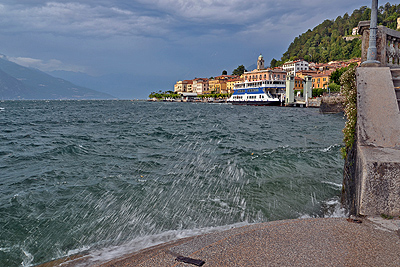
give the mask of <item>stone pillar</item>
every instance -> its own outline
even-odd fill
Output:
[[[309,98],[312,98],[312,76],[306,76],[304,77],[303,88],[303,95],[305,96],[306,106],[308,106],[308,102]]]
[[[367,56],[367,61],[363,62],[361,66],[366,67],[376,67],[380,65],[380,63],[377,59],[377,49],[376,45],[377,41],[377,22],[378,4],[378,0],[372,0],[371,15],[370,27],[369,44]]]
[[[295,80],[294,75],[287,75],[286,78],[286,99],[285,103],[286,105],[294,103],[294,90]]]

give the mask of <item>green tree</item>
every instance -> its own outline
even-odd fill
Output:
[[[336,84],[340,84],[340,78],[343,73],[348,69],[344,67],[345,68],[340,68],[335,70],[335,71],[331,73],[330,78],[331,81]]]
[[[277,65],[278,61],[274,58],[273,58],[270,63],[270,67],[273,68],[275,68]]]
[[[241,75],[245,72],[247,71],[244,66],[245,65],[241,65],[239,66],[235,69],[233,70],[232,75],[236,75],[240,76]]]
[[[222,73],[222,75],[227,75],[227,71],[225,70],[223,70]]]

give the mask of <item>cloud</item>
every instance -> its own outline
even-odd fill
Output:
[[[89,37],[96,38],[119,36],[140,36],[170,39],[179,39],[182,35],[197,36],[208,35],[212,32],[216,35],[241,33],[258,27],[266,32],[273,30],[278,27],[297,27],[310,19],[310,9],[319,10],[315,16],[324,16],[333,10],[323,8],[328,3],[321,3],[314,0],[254,0],[250,1],[232,0],[141,0],[134,1],[128,0],[113,1],[109,0],[63,1],[53,1],[49,2],[16,0],[16,5],[9,1],[0,6],[1,27],[0,32],[16,33],[21,32],[52,33],[56,35]],[[339,6],[341,1],[337,1]]]
[[[117,35],[155,35],[161,32],[158,26],[164,24],[165,20],[133,12],[129,10],[125,10],[114,6],[110,7],[98,5],[91,5],[72,2],[65,3],[55,2],[50,2],[40,5],[0,5],[0,17],[2,17],[2,32],[16,33],[21,32],[34,32],[51,33],[59,35],[76,35],[91,37],[97,37]]]
[[[32,68],[36,68],[43,71],[51,71],[60,70],[78,72],[85,72],[86,68],[78,66],[70,65],[65,64],[59,60],[55,59],[51,59],[46,61],[39,59],[30,58],[26,57],[7,57],[8,60],[23,66]]]

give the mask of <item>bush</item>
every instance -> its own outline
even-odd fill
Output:
[[[341,86],[333,82],[334,83],[329,84],[330,91],[333,92],[340,92],[340,90]]]
[[[340,79],[342,87],[342,93],[345,98],[344,107],[345,115],[347,119],[345,126],[343,130],[344,135],[344,139],[343,139],[345,147],[341,148],[343,158],[346,158],[348,152],[352,147],[354,143],[355,139],[356,130],[357,114],[357,95],[356,78],[355,73],[356,67],[353,67],[344,72]]]
[[[318,97],[322,95],[323,95],[324,92],[327,92],[327,89],[320,88],[316,88],[312,90],[312,96],[314,97]]]

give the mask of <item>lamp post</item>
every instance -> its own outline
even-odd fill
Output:
[[[377,59],[376,37],[377,33],[377,20],[378,4],[378,0],[372,0],[371,14],[370,27],[369,46],[367,54],[367,61],[363,62],[362,65],[366,65],[375,66],[380,64],[380,63]]]

